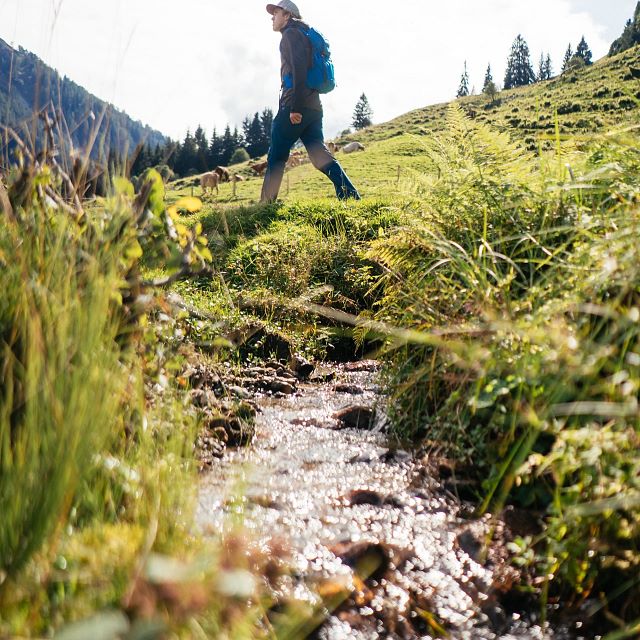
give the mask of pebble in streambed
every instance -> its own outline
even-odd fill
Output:
[[[333,583],[348,585],[350,594],[332,613],[315,636],[323,640],[446,637],[472,640],[552,637],[549,632],[504,613],[491,595],[498,581],[496,567],[485,566],[473,542],[484,539],[490,529],[488,521],[470,522],[458,517],[458,506],[424,470],[423,465],[408,453],[391,449],[383,432],[384,418],[373,362],[315,372],[310,381],[299,384],[295,394],[279,398],[266,395],[256,398],[259,406],[254,444],[246,449],[229,450],[201,481],[197,521],[204,530],[220,531],[232,510],[242,510],[244,524],[261,545],[273,538],[286,538],[292,550],[293,572],[300,580],[292,589],[314,601],[313,588]],[[240,487],[243,499],[231,500]]]

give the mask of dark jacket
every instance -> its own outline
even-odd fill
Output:
[[[299,28],[308,26],[304,23],[291,18],[286,26],[282,31],[282,37],[280,45],[281,61],[281,76],[282,86],[280,100],[280,107],[288,107],[293,112],[299,112],[304,108],[322,110],[320,99],[317,91],[309,89],[306,84],[307,72],[311,65],[311,45],[308,39]],[[287,88],[285,78],[292,79],[293,88]]]

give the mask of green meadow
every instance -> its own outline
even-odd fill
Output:
[[[1,308],[0,482],[0,637],[40,637],[73,621],[86,620],[85,638],[99,628],[115,629],[110,637],[278,637],[278,629],[264,622],[273,599],[259,578],[273,569],[268,557],[251,556],[233,527],[222,544],[194,535],[189,524],[198,472],[194,446],[201,417],[185,395],[183,372],[191,361],[233,367],[271,354],[238,352],[229,336],[256,321],[312,359],[363,352],[381,359],[393,437],[447,465],[463,479],[478,516],[511,508],[526,510],[536,532],[517,535],[509,550],[523,577],[514,589],[529,596],[544,615],[555,604],[597,619],[612,638],[634,637],[640,624],[640,246],[640,79],[640,49],[635,49],[530,87],[427,107],[347,137],[365,144],[365,152],[336,155],[364,197],[360,202],[338,203],[328,180],[308,164],[287,171],[278,203],[258,205],[261,180],[244,164],[232,168],[247,180],[221,186],[219,195],[203,197],[195,179],[166,184],[153,174],[137,195],[126,179],[115,180],[112,196],[77,209],[42,195],[60,186],[60,175],[45,165],[13,174],[0,192],[0,263],[7,274]]]

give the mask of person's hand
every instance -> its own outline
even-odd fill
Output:
[[[291,112],[290,115],[290,120],[293,125],[296,125],[301,124],[303,117],[301,113],[297,113]]]

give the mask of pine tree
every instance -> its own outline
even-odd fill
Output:
[[[132,177],[141,175],[150,165],[149,162],[149,156],[147,147],[141,143],[134,152],[129,172]]]
[[[203,172],[209,170],[208,161],[208,144],[206,134],[199,124],[194,134],[194,141],[196,149],[196,156],[197,160],[194,166],[198,171]]]
[[[251,157],[256,157],[261,154],[260,151],[262,145],[263,131],[259,113],[257,111],[251,119],[247,117],[243,122],[243,130],[246,149],[250,156]]]
[[[545,60],[545,65],[544,70],[545,78],[546,80],[550,80],[553,76],[552,62],[551,59],[550,54],[547,54],[547,56]]]
[[[233,133],[232,138],[234,146],[234,150],[241,147],[245,147],[246,144],[243,135],[239,133],[238,127],[235,127]]]
[[[543,81],[547,78],[544,77],[544,55],[542,52],[540,55],[538,70],[536,77],[536,81],[539,82]]]
[[[365,94],[363,92],[354,110],[352,123],[355,129],[358,130],[371,126],[373,113]]]
[[[212,168],[221,164],[222,150],[222,139],[218,136],[215,127],[209,144],[208,158],[209,160],[208,165]]]
[[[163,163],[167,164],[171,170],[175,172],[175,168],[179,143],[169,140],[164,146],[162,150],[163,158]]]
[[[228,165],[228,164],[233,153],[237,146],[234,141],[231,131],[230,127],[227,123],[221,142],[221,151],[219,163],[224,166]]]
[[[495,89],[495,84],[493,81],[492,73],[490,63],[487,68],[483,85],[482,93],[484,94],[488,94],[487,88],[488,89],[490,84],[494,84],[493,85]]]
[[[176,160],[175,170],[177,174],[183,177],[197,172],[197,149],[194,137],[193,137],[188,129],[183,144],[179,146],[178,156]]]
[[[552,67],[551,58],[548,53],[545,58],[544,53],[541,53],[539,64],[538,72],[536,80],[539,82],[549,80],[552,78]]]
[[[577,48],[575,55],[583,59],[586,65],[588,66],[593,64],[592,59],[592,53],[584,37],[583,36]]]
[[[150,160],[151,166],[157,166],[163,164],[165,164],[163,151],[162,147],[158,144],[156,144],[153,150],[150,155]]]
[[[458,98],[464,97],[469,95],[469,80],[466,61],[464,63],[464,70],[462,74],[458,90],[456,96]]]
[[[268,152],[271,139],[271,131],[273,123],[274,113],[269,107],[263,110],[260,118],[262,131],[261,142],[257,155],[260,156]]]
[[[252,119],[250,116],[246,116],[242,122],[242,128],[245,139],[247,141],[247,145],[251,145],[251,137],[252,137],[250,132],[251,128]]]
[[[516,87],[529,85],[535,81],[535,74],[531,65],[529,49],[527,44],[523,37],[519,34],[513,44],[507,63],[507,69],[505,74],[504,89],[510,89]]]
[[[562,68],[561,72],[563,73],[566,71],[573,56],[573,52],[571,44],[569,44],[564,56],[563,61]]]

